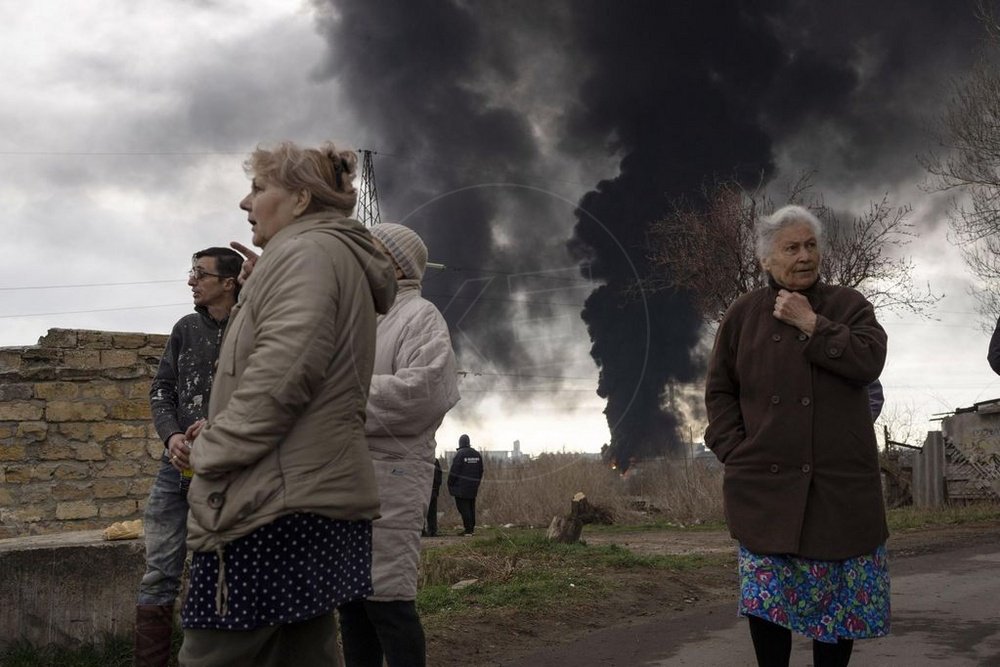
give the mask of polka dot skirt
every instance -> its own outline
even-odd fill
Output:
[[[222,584],[219,578],[219,555],[214,552],[197,552],[193,554],[188,595],[182,610],[182,626],[188,629],[205,629],[246,630],[306,620],[331,612],[344,602],[372,595],[371,570],[371,522],[334,520],[313,514],[299,513],[284,516],[224,546],[224,588],[226,595],[223,615],[218,614],[217,595]]]

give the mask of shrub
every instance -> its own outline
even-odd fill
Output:
[[[625,477],[602,462],[574,454],[543,454],[529,461],[488,465],[477,499],[477,524],[484,525],[548,526],[553,516],[568,514],[573,494],[583,491],[592,504],[608,509],[615,521],[633,523],[653,519],[679,523],[714,522],[722,520],[721,467],[701,464],[697,461],[650,461],[633,466]],[[461,522],[452,499],[443,486],[438,502],[438,511],[443,513],[440,522],[442,529],[459,526]]]

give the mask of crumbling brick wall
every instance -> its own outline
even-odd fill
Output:
[[[145,500],[156,473],[163,447],[152,426],[148,398],[149,386],[167,339],[166,335],[61,329],[52,329],[34,346],[0,348],[0,538],[103,527],[118,520],[141,518]]]

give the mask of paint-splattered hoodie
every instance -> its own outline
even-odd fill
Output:
[[[184,433],[188,426],[207,415],[214,368],[217,359],[223,332],[228,318],[219,323],[209,315],[207,308],[198,305],[194,312],[180,319],[173,328],[150,388],[150,401],[153,420],[158,435],[165,444],[174,433]]]

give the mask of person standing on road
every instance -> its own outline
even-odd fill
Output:
[[[868,386],[878,378],[885,362],[887,337],[867,299],[853,289],[824,284],[819,280],[823,231],[820,221],[804,207],[787,206],[757,222],[757,253],[770,284],[736,299],[720,324],[710,361],[706,385],[706,403],[709,422],[704,441],[724,465],[724,506],[731,535],[739,541],[740,615],[747,616],[758,665],[788,665],[792,630],[812,639],[815,666],[847,666],[855,639],[885,636],[889,631],[889,579],[885,545],[888,535]]]
[[[376,245],[393,263],[398,286],[397,298],[391,309],[377,321],[375,363],[368,400],[365,434],[378,485],[381,516],[372,525],[372,595],[338,607],[346,667],[381,667],[384,658],[389,667],[423,667],[426,659],[425,635],[416,608],[421,532],[430,497],[435,470],[436,432],[448,411],[460,400],[457,383],[457,366],[447,325],[439,310],[420,293],[428,255],[427,248],[417,233],[402,225],[384,222],[370,229]]]
[[[459,446],[451,465],[448,480],[448,491],[455,499],[457,509],[462,518],[463,526],[463,535],[473,535],[476,523],[476,512],[475,503],[483,473],[483,463],[480,453],[471,447],[469,435],[463,434],[459,440]]]
[[[179,592],[186,553],[187,491],[190,479],[189,446],[184,435],[187,428],[206,415],[216,360],[223,332],[240,290],[237,280],[242,264],[241,256],[229,248],[213,247],[194,253],[188,277],[196,312],[185,316],[174,325],[150,388],[150,403],[155,428],[165,447],[160,468],[147,501],[144,516],[146,570],[140,584],[136,610],[134,656],[137,667],[166,666],[170,657],[175,602]]]

